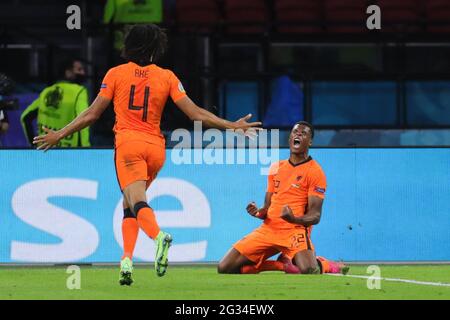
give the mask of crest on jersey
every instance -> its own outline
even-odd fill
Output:
[[[45,96],[44,98],[45,104],[47,107],[51,107],[57,109],[63,97],[63,90],[58,86],[57,86],[53,89],[48,91]]]

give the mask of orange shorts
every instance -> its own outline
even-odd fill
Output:
[[[121,143],[115,150],[115,165],[117,177],[121,190],[122,190],[132,183],[141,180],[147,181],[147,188],[156,177],[163,165],[165,160],[165,150],[164,146],[157,145],[137,140]]]
[[[306,250],[310,250],[314,251],[314,247],[311,242],[310,237],[310,229],[302,227],[285,230],[276,229],[271,229],[263,225],[233,245],[233,247],[243,255],[256,264],[258,268],[265,260],[278,253],[282,253],[292,259],[299,252]]]

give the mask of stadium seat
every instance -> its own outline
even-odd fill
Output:
[[[275,3],[275,23],[277,31],[281,33],[316,33],[322,31],[321,1],[299,0],[277,0]]]
[[[221,18],[216,0],[176,0],[176,18],[178,27],[181,32],[188,32],[211,33],[217,28]]]
[[[244,33],[249,34],[263,33],[267,30],[269,21],[268,16],[268,9],[266,8],[266,4],[264,0],[225,0],[225,5],[226,29],[227,33],[240,34]]]
[[[427,31],[434,33],[450,33],[450,1],[446,0],[427,0],[425,3],[425,14],[427,22]]]
[[[366,15],[367,1],[363,0],[324,0],[324,11],[327,31],[333,33],[364,33],[368,31],[366,25],[367,13]]]
[[[382,14],[382,25],[381,32],[417,32],[421,30],[421,2],[417,0],[378,0],[376,4],[380,7]]]

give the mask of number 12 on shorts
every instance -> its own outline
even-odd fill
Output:
[[[134,98],[136,86],[135,85],[131,85],[130,91],[130,95],[128,109],[131,110],[135,110],[139,111],[139,110],[143,109],[142,121],[146,122],[147,120],[148,108],[149,102],[150,88],[147,86],[145,86],[144,95],[144,105],[142,106],[136,106],[132,103],[134,103]]]

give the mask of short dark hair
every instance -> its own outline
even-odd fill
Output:
[[[65,77],[65,72],[73,68],[75,62],[79,61],[79,62],[83,63],[83,59],[76,57],[70,57],[65,59],[60,63],[58,71],[60,77]]]
[[[299,125],[303,125],[309,127],[311,132],[311,138],[314,138],[314,127],[309,123],[305,121],[298,121],[298,122],[294,124],[294,126]]]
[[[145,24],[143,25],[135,25],[130,28],[125,37],[123,50],[121,56],[128,61],[130,61],[142,66],[155,62],[164,54],[167,48],[167,36],[164,30],[154,24]]]

